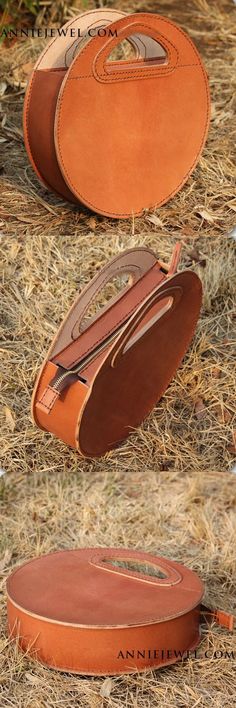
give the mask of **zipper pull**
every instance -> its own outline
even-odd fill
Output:
[[[36,407],[43,412],[48,415],[50,413],[56,402],[66,388],[72,384],[79,380],[78,374],[74,372],[70,371],[66,371],[61,367],[59,367],[57,373],[51,381],[46,387],[40,399],[36,402]]]

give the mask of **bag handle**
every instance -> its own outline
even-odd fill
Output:
[[[152,43],[147,39],[146,42],[144,37],[137,35],[133,35],[128,38],[128,43],[132,46],[136,53],[136,59],[144,58],[142,59],[152,58],[154,49]],[[80,38],[75,40],[72,44],[67,47],[65,53],[65,65],[68,69],[75,58],[77,52],[88,40],[85,33],[85,36],[81,36]],[[98,20],[88,27],[89,32],[95,31],[94,35],[91,34],[91,38],[96,36],[96,30],[105,28],[109,31],[109,25],[105,20],[105,23],[98,19]]]
[[[119,549],[121,550],[110,548],[98,550],[90,559],[90,563],[96,567],[103,569],[107,572],[132,578],[139,581],[164,587],[173,586],[179,584],[182,580],[182,576],[179,569],[166,559],[143,553],[125,549]],[[152,575],[145,571],[145,565],[148,569],[150,566],[154,570],[162,572],[164,577],[159,577],[153,573]],[[140,565],[140,570],[132,568],[132,564]],[[128,565],[130,561],[131,567],[126,568],[124,564]],[[124,567],[121,566],[123,561]]]
[[[145,37],[141,35],[136,34],[129,37],[128,40],[129,43],[134,50],[136,54],[136,59],[151,59],[155,56],[154,51],[155,53],[154,43],[152,42],[150,37]],[[65,53],[65,66],[69,68],[73,60],[74,60],[79,49],[83,47],[83,44],[86,44],[86,37],[81,36],[80,38],[75,40],[72,44],[67,47]],[[94,24],[88,27],[90,33],[94,30],[105,28],[109,31],[109,24],[105,23],[97,20]],[[93,36],[93,40],[96,35],[96,32]]]
[[[173,71],[177,64],[178,58],[178,52],[175,46],[158,28],[158,23],[159,17],[148,13],[142,13],[129,16],[110,25],[110,30],[117,36],[107,39],[99,51],[99,44],[96,39],[96,48],[93,44],[94,52],[98,46],[98,50],[93,63],[93,74],[98,81],[105,82],[111,82],[149,78],[159,76],[163,76]],[[133,62],[110,62],[110,67],[106,61],[112,51],[122,40],[126,39],[135,34],[141,34],[150,37],[158,42],[165,49],[167,56],[167,60],[165,64],[155,63],[154,59],[148,62],[137,60]]]
[[[108,29],[110,24],[126,16],[123,12],[103,8],[99,10],[93,10],[86,12],[80,14],[63,25],[60,31],[60,36],[53,39],[47,44],[44,50],[41,54],[35,66],[35,69],[56,69],[61,68],[68,69],[75,58],[77,51],[83,47],[89,40],[88,31],[92,32],[102,26]],[[145,41],[145,37],[136,35],[129,38],[129,42],[134,49],[138,58],[151,58],[153,55],[154,48],[150,40]],[[72,36],[79,32],[81,34],[76,39]]]
[[[124,293],[143,277],[143,275],[157,263],[157,259],[154,253],[148,248],[134,248],[126,251],[113,259],[94,277],[77,298],[69,312],[69,314],[59,330],[55,343],[50,351],[50,355],[54,357],[64,348],[77,339],[81,331],[81,323],[89,306],[106,284],[114,277],[124,274],[129,274],[130,278],[128,284],[113,298],[109,302],[99,313],[99,315],[120,299]],[[96,317],[90,319],[90,323],[94,320]]]

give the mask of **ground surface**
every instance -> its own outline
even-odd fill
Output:
[[[0,645],[0,707],[5,708],[133,707],[166,706],[175,707],[232,706],[236,698],[236,683],[231,659],[214,659],[214,651],[236,651],[235,638],[219,627],[204,628],[199,658],[159,672],[116,679],[105,686],[109,698],[104,697],[104,680],[74,677],[45,670],[19,654],[6,636],[5,578],[18,563],[55,549],[99,545],[127,546],[157,553],[183,562],[199,573],[206,584],[206,596],[209,603],[231,611],[235,607],[236,533],[235,507],[236,493],[233,469],[235,448],[233,345],[234,327],[233,294],[235,290],[234,240],[229,235],[235,223],[235,207],[233,184],[233,79],[235,75],[233,30],[235,26],[233,3],[227,1],[187,0],[183,3],[161,1],[108,3],[126,10],[157,10],[173,19],[188,31],[200,50],[209,73],[212,99],[212,117],[209,137],[198,167],[180,193],[155,213],[159,220],[154,224],[145,217],[130,221],[112,221],[69,206],[47,192],[38,182],[29,165],[22,141],[21,117],[28,65],[37,57],[43,43],[37,40],[18,43],[11,49],[1,51],[1,215],[3,275],[2,352],[2,467],[5,473],[0,479],[0,607],[2,619]],[[30,398],[36,373],[54,333],[75,294],[109,258],[125,248],[144,244],[151,247],[167,262],[178,238],[183,241],[181,268],[192,267],[201,277],[204,287],[204,303],[196,335],[184,362],[161,402],[143,425],[122,448],[95,462],[84,461],[58,441],[33,427],[30,417]],[[77,7],[93,7],[95,3],[77,3]],[[208,659],[203,657],[207,647],[212,651]]]

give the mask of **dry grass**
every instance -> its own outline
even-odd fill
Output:
[[[0,479],[0,606],[2,617],[0,645],[0,708],[97,708],[102,706],[144,708],[151,706],[228,708],[234,704],[236,687],[230,659],[203,658],[205,648],[236,651],[234,638],[218,627],[204,628],[199,658],[152,674],[118,678],[113,682],[109,700],[100,695],[103,680],[74,677],[46,670],[19,654],[6,637],[4,581],[11,569],[28,558],[60,548],[100,545],[128,546],[154,552],[184,562],[199,573],[206,583],[206,594],[208,602],[232,611],[234,606],[236,560],[235,477],[233,473],[234,389],[234,295],[235,289],[234,240],[228,236],[236,220],[233,184],[233,80],[234,76],[233,3],[229,0],[188,0],[184,2],[159,0],[158,9],[188,30],[204,57],[210,78],[213,108],[209,138],[199,165],[181,192],[156,213],[163,224],[157,227],[144,218],[117,222],[101,217],[91,218],[89,212],[71,207],[48,193],[40,186],[29,165],[22,142],[21,121],[26,63],[35,59],[43,41],[22,42],[2,53],[1,82],[7,82],[7,89],[1,98],[2,137],[1,184],[3,285],[2,298],[2,322],[3,336],[2,365],[3,375],[2,466],[6,472]],[[195,339],[175,379],[152,415],[122,448],[95,462],[84,461],[58,441],[34,428],[30,420],[29,407],[34,378],[57,326],[72,301],[77,288],[81,288],[107,259],[125,248],[143,244],[151,246],[166,262],[177,239],[184,241],[181,268],[192,266],[201,276],[205,289],[204,306]],[[123,10],[157,10],[157,2],[124,1]],[[194,260],[196,248],[200,253],[201,265]],[[122,7],[118,1],[109,6]]]

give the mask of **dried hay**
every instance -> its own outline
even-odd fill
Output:
[[[121,677],[104,685],[104,680],[73,677],[46,670],[19,654],[5,635],[5,578],[15,565],[31,557],[57,549],[89,545],[114,545],[140,548],[182,561],[198,572],[206,583],[207,599],[213,604],[232,611],[235,598],[235,477],[232,471],[235,448],[234,296],[235,288],[234,239],[229,236],[235,222],[233,144],[234,80],[235,76],[233,3],[229,0],[219,0],[213,3],[202,0],[143,2],[122,1],[122,10],[157,10],[167,15],[187,30],[201,51],[210,77],[212,101],[212,120],[208,141],[199,165],[181,192],[150,219],[145,216],[134,221],[113,221],[63,203],[40,186],[29,165],[22,141],[21,115],[27,74],[43,45],[42,40],[23,41],[1,52],[1,213],[3,281],[2,297],[3,370],[2,467],[6,472],[0,479],[0,605],[2,616],[0,647],[0,708],[105,707],[194,706],[232,707],[236,698],[231,659],[214,659],[214,650],[236,651],[234,638],[218,627],[204,628],[199,657],[162,671],[133,677]],[[34,378],[52,337],[75,294],[109,258],[126,248],[143,244],[151,247],[167,262],[178,238],[183,242],[182,268],[191,266],[202,277],[205,293],[203,310],[194,341],[175,379],[152,415],[122,448],[95,462],[84,461],[58,441],[34,428],[30,420],[29,405]],[[65,20],[73,12],[65,6]],[[119,2],[110,2],[108,6],[121,7]],[[203,656],[208,647],[211,651],[208,659]],[[76,2],[77,8],[82,9],[86,3]],[[95,3],[87,2],[85,7],[93,7]]]

